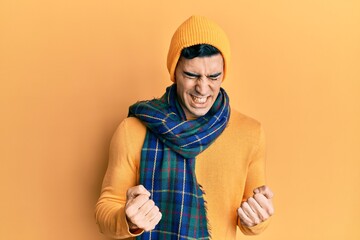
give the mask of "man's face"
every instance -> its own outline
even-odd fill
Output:
[[[192,59],[180,58],[175,71],[175,81],[177,85],[177,95],[179,102],[185,113],[187,119],[194,119],[205,115],[210,109],[214,103],[219,93],[223,77],[223,59],[221,54],[217,54],[209,57],[197,57]]]

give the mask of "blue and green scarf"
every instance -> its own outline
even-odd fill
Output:
[[[195,157],[212,144],[225,128],[228,122],[230,114],[229,100],[225,91],[221,89],[215,102],[207,114],[194,120],[186,120],[185,114],[176,97],[176,83],[166,89],[166,93],[160,98],[136,103],[129,108],[129,116],[134,116],[143,122],[147,128],[147,132],[141,153],[140,172],[140,183],[151,193],[151,197],[162,213],[162,219],[153,231],[143,233],[138,239],[210,239],[209,228],[206,213],[206,208],[201,185],[197,182],[195,172]]]

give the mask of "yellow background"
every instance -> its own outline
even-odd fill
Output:
[[[268,230],[261,235],[253,238],[245,237],[240,239],[306,240],[319,239],[360,240],[360,51],[360,1],[354,0],[322,1],[318,0],[226,1],[135,1],[111,0],[107,1],[77,0],[52,1],[44,0],[23,1],[1,0],[0,5],[0,194],[0,239],[58,240],[69,239],[107,239],[100,234],[95,224],[93,210],[99,194],[102,179],[106,169],[109,142],[116,127],[127,114],[127,107],[136,101],[160,96],[170,83],[165,64],[170,39],[177,26],[192,14],[205,15],[219,23],[228,34],[232,45],[232,69],[224,84],[230,96],[233,107],[261,121],[267,133],[268,149],[267,179],[275,194],[276,213]]]

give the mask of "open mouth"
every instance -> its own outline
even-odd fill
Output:
[[[206,102],[208,97],[198,97],[191,95],[192,100],[196,103],[202,104]]]

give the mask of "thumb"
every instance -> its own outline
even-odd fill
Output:
[[[139,195],[148,195],[146,196],[150,197],[150,192],[146,190],[146,188],[142,185],[138,185],[128,189],[127,194],[127,198],[130,199],[136,198]]]
[[[272,191],[268,186],[265,185],[257,188],[256,188],[253,190],[254,194],[262,194],[268,199],[274,198],[273,197],[274,195]]]

